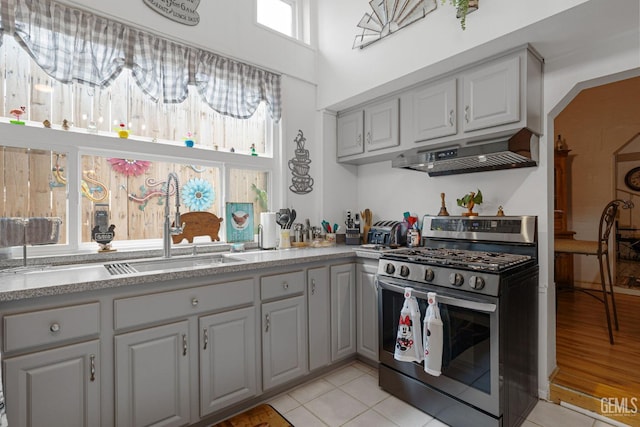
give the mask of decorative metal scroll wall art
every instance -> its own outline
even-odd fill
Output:
[[[366,13],[360,21],[357,26],[362,29],[362,33],[356,36],[353,45],[353,49],[359,48],[361,49],[423,18],[429,13],[437,8],[437,0],[371,0],[369,3],[373,13]]]
[[[144,3],[153,10],[163,16],[174,21],[185,25],[194,26],[198,24],[200,20],[200,16],[196,10],[201,0],[143,0]]]
[[[309,150],[305,148],[306,139],[303,135],[303,133],[300,129],[294,141],[296,144],[295,157],[288,161],[289,168],[292,172],[292,184],[289,188],[293,193],[300,194],[306,194],[312,191],[314,180],[309,174],[311,160],[309,157]]]

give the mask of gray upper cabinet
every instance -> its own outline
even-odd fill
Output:
[[[466,132],[520,121],[520,96],[521,92],[520,77],[520,57],[516,56],[473,69],[468,72],[462,74],[463,98],[463,129]]]
[[[467,142],[479,141],[510,136],[521,128],[527,128],[535,134],[542,134],[542,101],[543,59],[529,46],[523,46],[493,57],[439,75],[388,95],[384,101],[365,103],[361,108],[338,114],[338,161],[344,163],[363,164],[393,159],[404,151],[417,147],[461,145]],[[397,106],[399,121],[397,132],[393,120]],[[398,145],[390,135],[400,138]],[[363,120],[362,131],[360,123],[356,119]]]
[[[337,158],[360,154],[364,152],[363,135],[364,130],[363,125],[363,120],[364,114],[362,110],[358,110],[338,117],[337,121],[338,125],[337,128],[338,132],[337,141]]]
[[[456,79],[448,79],[440,83],[430,84],[417,89],[411,93],[413,131],[415,140],[426,140],[456,134],[457,130]]]
[[[337,158],[364,154],[399,146],[399,99],[395,98],[366,106],[362,109],[344,114],[338,114]]]

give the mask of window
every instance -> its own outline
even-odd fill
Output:
[[[302,16],[300,4],[300,0],[256,0],[257,4],[257,9],[256,18],[258,23],[288,36],[300,40],[308,38],[303,36],[302,31]],[[304,40],[307,44],[309,40]]]
[[[263,101],[250,119],[236,119],[216,113],[190,88],[188,99],[180,104],[155,103],[145,95],[132,80],[130,69],[125,71],[107,88],[94,88],[75,83],[62,84],[50,78],[37,66],[13,38],[5,36],[0,51],[0,89],[4,96],[0,108],[0,116],[11,117],[10,111],[24,105],[26,111],[18,118],[28,126],[1,125],[6,129],[0,149],[0,217],[56,217],[62,220],[58,245],[29,248],[30,253],[74,252],[79,249],[97,250],[97,244],[90,239],[96,205],[108,206],[110,223],[115,225],[114,248],[160,247],[164,218],[166,182],[169,172],[175,172],[179,177],[181,197],[181,213],[204,210],[223,218],[225,202],[253,203],[255,227],[259,221],[259,213],[268,210],[267,197],[276,186],[271,182],[276,165],[273,143],[277,129]],[[113,143],[121,122],[130,134],[124,150],[114,150]],[[43,128],[43,121],[51,122],[50,136],[45,140],[31,137],[36,128]],[[187,138],[195,139],[195,149],[185,148]],[[224,221],[218,237],[226,241]],[[68,132],[63,131],[63,120],[71,127]],[[104,138],[92,137],[88,143],[85,135],[100,135]],[[13,248],[14,256],[20,256],[20,248]]]

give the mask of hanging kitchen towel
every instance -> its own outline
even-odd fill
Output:
[[[432,375],[437,376],[441,375],[443,344],[443,325],[437,301],[437,295],[433,292],[427,293],[428,305],[424,320],[424,368],[426,372]]]
[[[0,247],[23,246],[25,241],[25,221],[21,218],[2,217],[0,220]]]
[[[406,287],[404,294],[405,300],[400,315],[394,357],[396,360],[408,362],[421,362],[423,354],[422,345],[421,327],[420,323],[421,315],[416,298],[412,294],[412,288]]]
[[[27,223],[26,228],[27,226],[26,234],[27,244],[33,245],[54,244],[58,243],[60,225],[62,219],[54,217],[29,217]]]

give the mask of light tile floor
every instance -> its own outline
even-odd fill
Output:
[[[443,423],[385,392],[378,387],[378,374],[376,369],[360,362],[355,362],[337,370],[310,381],[276,397],[268,402],[296,427],[413,427],[447,427]],[[522,427],[605,427],[610,425],[582,414],[552,403],[540,401],[524,423]]]

